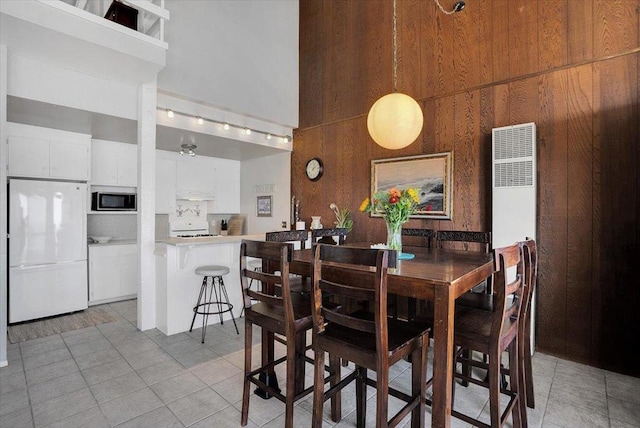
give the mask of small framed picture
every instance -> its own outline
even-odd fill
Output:
[[[257,196],[257,217],[272,217],[272,196],[270,195],[268,196]]]

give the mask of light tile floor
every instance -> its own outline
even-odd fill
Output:
[[[242,389],[243,337],[236,334],[231,322],[208,327],[205,344],[200,343],[201,331],[166,336],[156,329],[140,333],[135,326],[137,301],[131,300],[102,306],[118,319],[114,322],[11,345],[8,349],[9,366],[0,368],[0,428],[38,427],[239,427]],[[536,408],[528,412],[529,427],[640,427],[640,379],[602,370],[537,353],[533,358],[535,382]],[[251,394],[249,427],[280,427],[284,425],[284,405],[275,399],[265,400]],[[488,421],[488,402],[486,390],[473,386],[466,388],[457,386],[455,408]],[[347,427],[355,425],[354,391],[350,385],[343,393],[343,419],[337,426],[326,416],[325,426]],[[309,396],[296,404],[294,426],[299,427],[310,426],[312,400]],[[392,384],[401,388],[409,384],[410,366],[402,361],[392,369]],[[375,398],[368,401],[368,426],[373,426]],[[259,358],[259,334],[255,334],[254,362]],[[393,398],[389,404],[390,412],[399,409],[399,403]],[[469,426],[454,418],[452,427]],[[311,382],[313,369],[308,365],[307,382]],[[279,379],[284,379],[284,372],[279,369]],[[430,409],[426,419],[430,426]],[[244,331],[241,318],[239,328]],[[370,388],[370,397],[376,393]]]

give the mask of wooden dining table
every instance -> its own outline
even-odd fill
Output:
[[[399,260],[396,267],[388,269],[388,292],[400,296],[432,301],[434,307],[433,346],[434,350],[432,394],[432,427],[449,427],[451,423],[451,414],[452,404],[451,399],[453,372],[455,299],[492,275],[493,269],[493,255],[490,253],[417,247],[410,250],[416,257],[408,260]],[[312,253],[310,249],[294,250],[290,272],[310,277]],[[364,244],[350,244],[360,246]]]

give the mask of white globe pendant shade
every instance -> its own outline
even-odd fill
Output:
[[[391,93],[380,98],[374,103],[369,112],[367,120],[367,125],[369,133],[373,140],[379,145],[388,149],[401,149],[413,143],[419,135],[422,129],[423,123],[423,115],[419,104],[411,97],[405,94],[399,93]]]

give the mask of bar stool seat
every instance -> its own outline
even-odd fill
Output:
[[[197,268],[195,272],[197,275],[210,276],[214,277],[216,276],[220,276],[228,274],[230,270],[227,266],[215,265],[208,265],[206,266],[201,266]]]
[[[227,266],[219,265],[206,265],[197,267],[195,271],[196,274],[204,277],[202,283],[197,303],[193,309],[194,313],[190,329],[192,332],[196,317],[199,314],[203,316],[202,334],[202,344],[204,342],[209,315],[218,315],[220,318],[220,324],[224,324],[223,314],[229,312],[237,333],[239,332],[233,313],[233,306],[230,302],[222,276],[229,274],[230,270]]]

